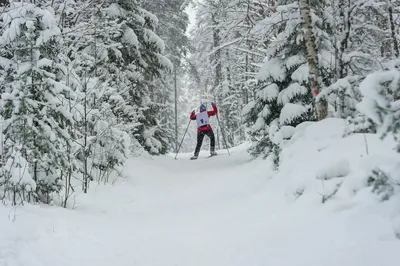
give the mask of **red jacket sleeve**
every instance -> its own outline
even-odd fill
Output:
[[[218,112],[218,110],[216,106],[213,106],[213,110],[212,111],[208,111],[208,116],[212,116],[217,114]]]
[[[196,116],[195,113],[191,113],[190,118],[192,120],[196,120]]]

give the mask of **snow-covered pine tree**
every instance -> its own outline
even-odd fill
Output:
[[[176,124],[179,129],[178,117],[180,112],[186,111],[179,104],[175,112],[175,100],[179,103],[178,97],[182,94],[180,90],[181,81],[185,76],[184,57],[188,51],[189,42],[186,33],[188,22],[188,16],[184,11],[187,4],[185,0],[163,0],[151,1],[147,0],[141,2],[143,8],[154,14],[158,18],[158,22],[155,28],[155,32],[165,42],[165,55],[173,64],[173,72],[167,71],[163,71],[159,77],[153,81],[152,85],[154,88],[151,100],[156,103],[159,110],[157,119],[159,120],[160,126],[166,131],[168,138],[168,142],[176,149],[178,142],[175,130]],[[177,90],[177,98],[175,95],[175,85]]]
[[[118,175],[129,154],[131,142],[128,134],[133,134],[137,126],[137,111],[121,94],[119,76],[120,61],[114,56],[121,53],[116,49],[123,45],[112,38],[119,35],[117,21],[103,19],[95,16],[90,20],[91,16],[84,12],[74,14],[75,10],[70,11],[69,15],[62,21],[67,26],[63,28],[64,39],[68,47],[65,52],[69,57],[70,63],[64,77],[66,81],[74,91],[77,97],[70,107],[73,112],[76,126],[72,129],[76,137],[73,149],[74,158],[78,158],[76,165],[75,177],[82,181],[82,190],[87,193],[90,180],[107,182],[111,175]],[[98,8],[87,8],[83,10],[97,14]],[[64,11],[64,6],[60,5],[59,9]],[[103,27],[103,31],[99,31],[99,27]]]
[[[143,75],[143,79],[138,81],[135,88],[131,88],[130,93],[131,97],[130,100],[138,107],[141,114],[139,117],[140,126],[138,127],[139,131],[136,135],[139,142],[150,154],[165,154],[170,147],[172,136],[169,135],[168,129],[162,127],[159,122],[158,115],[161,110],[161,106],[152,100],[155,92],[159,88],[154,85],[154,78],[160,78],[162,69],[170,70],[174,69],[171,63],[163,54],[165,51],[165,44],[154,32],[158,20],[154,15],[143,9],[133,6],[131,11],[132,17],[136,12],[136,17],[140,16],[144,21],[130,19],[130,27],[135,30],[139,43],[139,55],[143,58],[135,63],[138,65],[139,72]],[[140,64],[142,60],[145,64]]]
[[[78,22],[74,27],[78,29],[86,29],[84,36],[75,34],[74,40],[78,40],[74,45],[70,54],[72,60],[87,60],[91,62],[92,68],[79,76],[85,75],[90,78],[96,78],[113,88],[120,97],[118,101],[111,100],[108,102],[113,110],[114,114],[120,125],[128,125],[127,129],[131,137],[138,142],[148,151],[153,154],[165,153],[169,144],[168,136],[165,130],[160,127],[158,119],[159,105],[152,100],[152,96],[158,88],[153,87],[154,78],[159,76],[162,69],[172,69],[170,61],[163,56],[164,48],[164,43],[153,31],[158,19],[154,15],[139,7],[138,2],[121,0],[119,1],[106,1],[95,5],[88,3],[87,8],[78,17]],[[72,35],[76,32],[71,30]]]
[[[70,145],[71,138],[66,128],[74,122],[71,115],[64,106],[65,102],[73,96],[69,87],[60,82],[60,74],[64,66],[58,55],[60,51],[60,30],[52,13],[33,4],[18,2],[10,2],[2,16],[2,32],[0,43],[2,68],[1,101],[0,113],[3,119],[2,127],[4,143],[3,159],[5,163],[3,170],[14,182],[5,185],[13,192],[13,204],[17,196],[21,201],[33,199],[48,203],[51,199],[50,194],[60,189],[60,182],[68,165],[64,147]],[[23,183],[29,184],[29,192],[35,190],[31,198],[26,198],[23,190],[28,187]]]
[[[249,103],[243,110],[243,114],[248,125],[252,126],[250,133],[253,144],[249,152],[255,156],[261,155],[265,157],[270,156],[271,161],[278,165],[279,159],[280,146],[285,139],[290,139],[294,127],[302,122],[315,120],[313,100],[308,80],[309,74],[304,36],[301,30],[301,19],[298,1],[278,1],[275,12],[258,24],[255,31],[263,35],[268,44],[266,50],[266,57],[257,77],[259,83],[254,100]],[[319,53],[329,56],[329,36],[323,28],[323,14],[316,12],[315,21],[313,25],[313,29],[317,36],[316,43]],[[329,61],[324,57],[320,57],[320,65],[324,68],[329,68]]]
[[[119,167],[123,166],[129,154],[129,150],[131,142],[128,133],[127,127],[120,124],[111,105],[120,103],[122,109],[124,106],[124,101],[115,89],[96,78],[90,78],[83,80],[83,85],[73,86],[78,99],[74,104],[73,112],[77,131],[74,146],[74,154],[79,159],[78,168],[78,173],[82,180],[82,187],[84,192],[87,192],[89,185],[89,181],[94,180],[107,182],[111,175],[118,175],[120,171]]]

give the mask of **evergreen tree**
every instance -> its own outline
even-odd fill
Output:
[[[60,73],[64,66],[58,55],[60,51],[60,30],[52,13],[33,4],[12,2],[3,15],[3,23],[1,41],[1,54],[2,60],[8,63],[3,67],[3,76],[1,90],[1,115],[3,119],[4,151],[4,158],[9,168],[27,168],[19,171],[21,182],[29,175],[36,184],[31,186],[36,188],[34,196],[44,202],[50,202],[49,193],[60,190],[60,181],[68,163],[64,154],[64,147],[70,145],[71,137],[66,129],[74,122],[70,113],[63,107],[66,101],[74,97],[69,87],[65,86],[60,79]]]
[[[299,29],[302,22],[298,1],[281,1],[277,3],[276,12],[264,20],[257,26],[266,39],[270,39],[266,49],[266,57],[257,77],[259,84],[256,91],[255,100],[250,102],[243,111],[247,124],[252,126],[250,133],[253,144],[249,152],[255,156],[261,155],[270,157],[277,165],[279,161],[280,146],[282,141],[291,137],[292,128],[305,121],[315,120],[313,99],[311,93],[309,78],[309,70],[307,62],[307,53],[303,34]],[[314,24],[313,30],[319,37],[316,44],[320,53],[324,53],[329,47],[328,35],[322,25],[323,18],[319,18]],[[329,67],[323,61],[320,66]]]
[[[165,43],[165,55],[173,64],[173,72],[167,71],[163,71],[160,77],[153,81],[152,85],[154,93],[153,92],[151,101],[155,102],[158,109],[158,119],[161,127],[166,132],[165,136],[170,144],[174,144],[175,149],[178,144],[176,128],[179,128],[179,113],[185,111],[179,103],[178,95],[182,95],[180,80],[185,79],[186,70],[184,64],[185,57],[187,54],[189,46],[189,41],[186,32],[188,24],[188,17],[184,10],[188,4],[183,0],[161,0],[153,1],[147,0],[141,1],[142,7],[156,15],[159,21],[155,27],[155,31]],[[175,89],[178,91],[176,96]]]
[[[171,62],[162,55],[165,48],[163,41],[153,32],[158,19],[147,11],[139,7],[136,1],[107,1],[86,9],[81,21],[74,28],[86,28],[85,36],[80,33],[75,37],[71,37],[74,44],[71,54],[72,61],[88,60],[83,64],[88,66],[78,76],[84,76],[96,78],[110,86],[120,96],[116,102],[115,97],[100,99],[110,104],[116,118],[120,124],[136,126],[127,128],[131,137],[135,139],[148,151],[153,154],[165,153],[169,143],[166,132],[160,126],[157,118],[160,107],[152,100],[155,88],[152,84],[155,78],[159,78],[162,69],[171,69]],[[89,20],[91,14],[95,19]],[[77,37],[82,41],[76,42]],[[72,35],[76,34],[72,31]]]

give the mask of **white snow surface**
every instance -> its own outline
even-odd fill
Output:
[[[365,183],[370,169],[377,166],[393,174],[393,178],[397,180],[399,160],[398,155],[392,149],[394,143],[387,139],[383,141],[376,135],[362,134],[345,137],[346,123],[339,119],[328,119],[317,123],[304,123],[295,128],[293,136],[283,149],[279,171],[272,171],[267,161],[259,159],[251,159],[246,152],[247,144],[231,149],[231,157],[222,149],[219,157],[205,159],[209,152],[202,151],[197,161],[187,160],[192,154],[180,154],[175,161],[173,155],[153,158],[143,157],[130,159],[123,176],[113,185],[97,185],[92,182],[89,195],[78,194],[70,203],[74,203],[74,209],[64,209],[54,206],[20,206],[16,208],[0,206],[0,265],[15,266],[111,266],[270,266],[374,266],[378,265],[397,266],[400,247],[400,198],[398,193],[388,201],[380,202],[377,197]],[[322,196],[340,184],[338,192],[323,205],[321,201]],[[321,179],[321,173],[330,177]]]

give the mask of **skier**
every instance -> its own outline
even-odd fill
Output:
[[[195,150],[194,156],[190,158],[191,160],[196,159],[198,158],[199,152],[205,135],[207,135],[210,139],[210,150],[211,156],[214,156],[218,154],[215,151],[215,138],[214,133],[210,125],[209,124],[209,117],[217,114],[218,110],[215,104],[211,103],[213,110],[211,111],[207,111],[205,104],[201,104],[200,109],[200,113],[195,114],[195,110],[193,110],[190,116],[191,121],[192,120],[196,120],[197,124],[197,144]]]

